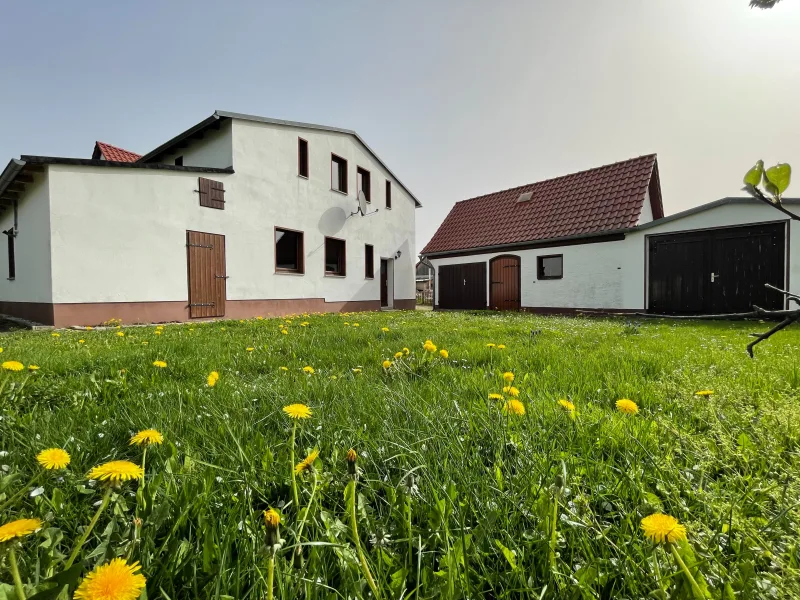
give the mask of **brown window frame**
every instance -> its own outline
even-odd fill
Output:
[[[387,179],[385,183],[385,208],[391,210],[392,208],[392,190],[391,181]]]
[[[323,264],[325,276],[340,277],[346,277],[346,268],[347,264],[346,255],[346,242],[344,239],[328,236],[324,237],[324,243]],[[341,242],[342,250],[337,262],[339,268],[339,272],[329,271],[327,267],[328,263],[327,255],[328,253],[328,242],[331,241]]]
[[[273,244],[274,252],[274,264],[276,273],[305,274],[304,240],[304,232],[300,230],[296,230],[284,227],[274,226]],[[298,262],[298,268],[296,269],[278,267],[277,235],[278,231],[294,233],[299,235]]]
[[[563,254],[552,254],[548,255],[543,255],[537,256],[537,280],[554,280],[563,279],[563,274],[564,270],[563,263]],[[544,272],[544,267],[543,260],[550,258],[561,258],[561,274],[557,276],[546,276]]]
[[[357,176],[356,180],[357,184],[357,193],[363,190],[359,189],[359,175],[361,182],[366,181],[366,186],[364,189],[366,201],[367,203],[371,203],[371,175],[370,171],[364,168],[357,165]]]
[[[365,279],[374,279],[374,246],[370,244],[365,244]]]
[[[303,138],[298,137],[298,176],[309,180],[309,146],[308,141]]]
[[[331,190],[347,195],[348,193],[348,166],[347,159],[333,153],[331,153]],[[340,187],[338,188],[334,188],[333,183],[334,164],[337,165]],[[343,182],[343,188],[340,186]],[[343,173],[345,177],[341,177]]]

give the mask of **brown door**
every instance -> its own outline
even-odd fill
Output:
[[[225,315],[226,288],[225,236],[221,235],[191,231],[187,231],[188,277],[190,318],[221,317]]]
[[[486,261],[485,262],[471,263],[441,266],[438,270],[438,307],[442,309],[486,309]]]
[[[380,264],[380,302],[382,307],[388,307],[388,260],[385,259],[381,259]]]
[[[497,310],[520,310],[521,303],[520,284],[520,258],[516,256],[500,256],[490,260],[490,308]]]

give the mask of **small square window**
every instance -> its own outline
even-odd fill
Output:
[[[275,228],[275,265],[276,271],[283,272],[304,273],[304,255],[303,232],[285,229]]]
[[[298,138],[298,175],[302,177],[308,178],[309,176],[308,142],[302,138]]]
[[[348,190],[347,161],[343,158],[336,155],[332,154],[331,163],[331,189],[347,194]]]
[[[388,180],[386,180],[385,185],[385,206],[388,210],[392,208],[392,202],[391,191],[392,193],[391,182]]]
[[[539,280],[558,279],[563,278],[563,255],[559,254],[560,255],[549,255],[537,257],[537,276]]]
[[[346,254],[345,241],[340,239],[327,237],[325,239],[325,273],[330,275],[346,276]]]
[[[374,279],[374,250],[372,245],[366,244],[365,247],[365,279]]]
[[[363,192],[366,200],[366,202],[371,202],[371,189],[370,172],[360,167],[357,167],[357,188],[358,192]]]
[[[177,166],[183,166],[184,164],[184,158],[182,155],[175,158],[174,163]]]

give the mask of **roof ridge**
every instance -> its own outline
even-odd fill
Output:
[[[509,192],[515,190],[547,182],[557,181],[557,180],[578,175],[582,175],[590,172],[627,163],[649,157],[657,158],[657,153],[650,153],[623,160],[605,164],[600,166],[582,170],[550,178],[538,180],[533,182],[482,194],[474,197],[458,201],[454,204],[459,204],[481,199],[486,197]]]

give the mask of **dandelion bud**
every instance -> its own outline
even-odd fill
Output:
[[[273,552],[280,544],[280,537],[279,533],[280,517],[278,513],[273,509],[269,509],[263,513],[265,523],[266,537],[266,543],[268,548]]]
[[[555,487],[559,489],[563,487],[564,483],[564,480],[561,474],[557,474],[555,477],[554,483]]]
[[[346,458],[348,465],[348,474],[352,476],[356,476],[356,463],[358,457],[356,451],[352,448],[350,448],[347,453]]]

